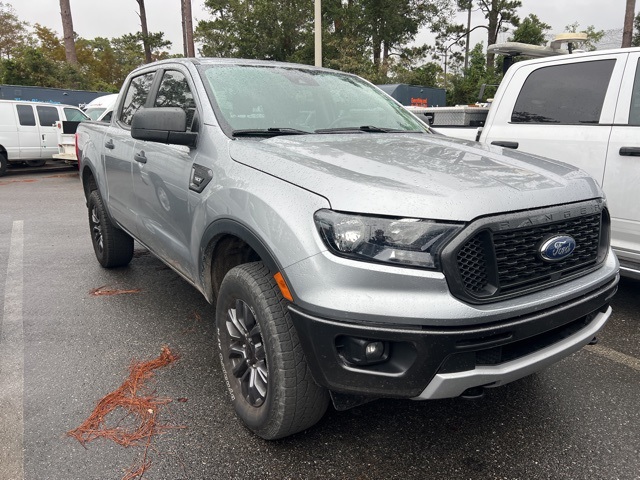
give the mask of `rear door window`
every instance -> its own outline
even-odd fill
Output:
[[[592,124],[598,124],[604,100],[615,63],[615,59],[602,60],[544,67],[537,69],[528,76],[517,99],[511,118],[512,123]]]
[[[138,76],[132,79],[127,90],[122,107],[119,119],[121,122],[127,125],[131,125],[133,116],[140,108],[144,107],[148,97],[155,73],[154,71],[153,72]]]
[[[39,122],[40,126],[45,126],[49,127],[54,125],[59,119],[58,109],[55,107],[37,106],[36,109],[38,114]]]
[[[35,116],[32,105],[16,105],[19,121],[20,125],[25,126],[35,126],[36,124]]]
[[[635,77],[631,100],[630,110],[628,123],[629,125],[638,126],[640,125],[640,61],[638,61],[635,74]]]

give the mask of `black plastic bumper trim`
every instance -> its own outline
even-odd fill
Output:
[[[319,384],[335,392],[381,397],[410,398],[418,396],[425,388],[449,356],[463,352],[478,351],[531,339],[535,343],[535,337],[574,322],[595,312],[606,310],[609,301],[617,289],[619,278],[617,274],[614,279],[602,286],[578,298],[551,308],[502,322],[466,327],[437,328],[433,327],[411,328],[396,326],[383,327],[378,325],[349,323],[321,318],[306,312],[294,305],[288,307],[315,381]],[[349,364],[341,358],[336,347],[336,339],[343,335],[391,342],[390,369],[386,364],[358,367]],[[592,322],[594,318],[588,318],[584,326]],[[413,355],[407,355],[407,350],[413,351]]]

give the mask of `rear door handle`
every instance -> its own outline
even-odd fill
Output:
[[[622,156],[640,156],[640,147],[621,147],[618,153]]]
[[[147,158],[144,151],[140,151],[140,152],[135,154],[134,157],[135,161],[139,162],[140,163],[147,163]]]
[[[112,139],[110,139],[106,142],[105,143],[105,148],[110,149],[114,149],[115,147],[115,145]]]
[[[493,141],[492,140],[491,145],[501,146],[507,148],[513,149],[517,149],[519,145],[519,143],[518,142],[506,141]]]

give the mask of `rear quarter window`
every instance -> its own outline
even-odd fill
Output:
[[[511,117],[511,123],[594,124],[598,124],[604,100],[615,63],[615,59],[593,61],[552,66],[539,68],[530,74],[524,83],[513,110]]]

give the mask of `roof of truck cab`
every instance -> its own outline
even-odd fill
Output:
[[[321,70],[331,72],[338,72],[337,70],[330,69],[322,67],[318,67],[311,65],[276,61],[234,58],[221,58],[213,57],[191,58],[181,57],[162,60],[141,66],[134,71],[146,69],[150,67],[175,64],[177,63],[187,65],[239,65],[272,67],[277,66],[287,68],[297,68],[313,70]],[[346,72],[340,72],[347,74]]]
[[[626,54],[640,52],[640,47],[635,47],[631,48],[622,48],[602,50],[597,50],[585,52],[575,52],[570,54],[566,54],[554,56],[550,56],[541,58],[527,59],[521,62],[515,63],[509,68],[515,70],[523,66],[540,63],[541,64],[555,62],[565,62],[583,58],[584,59],[600,56],[619,54]]]

